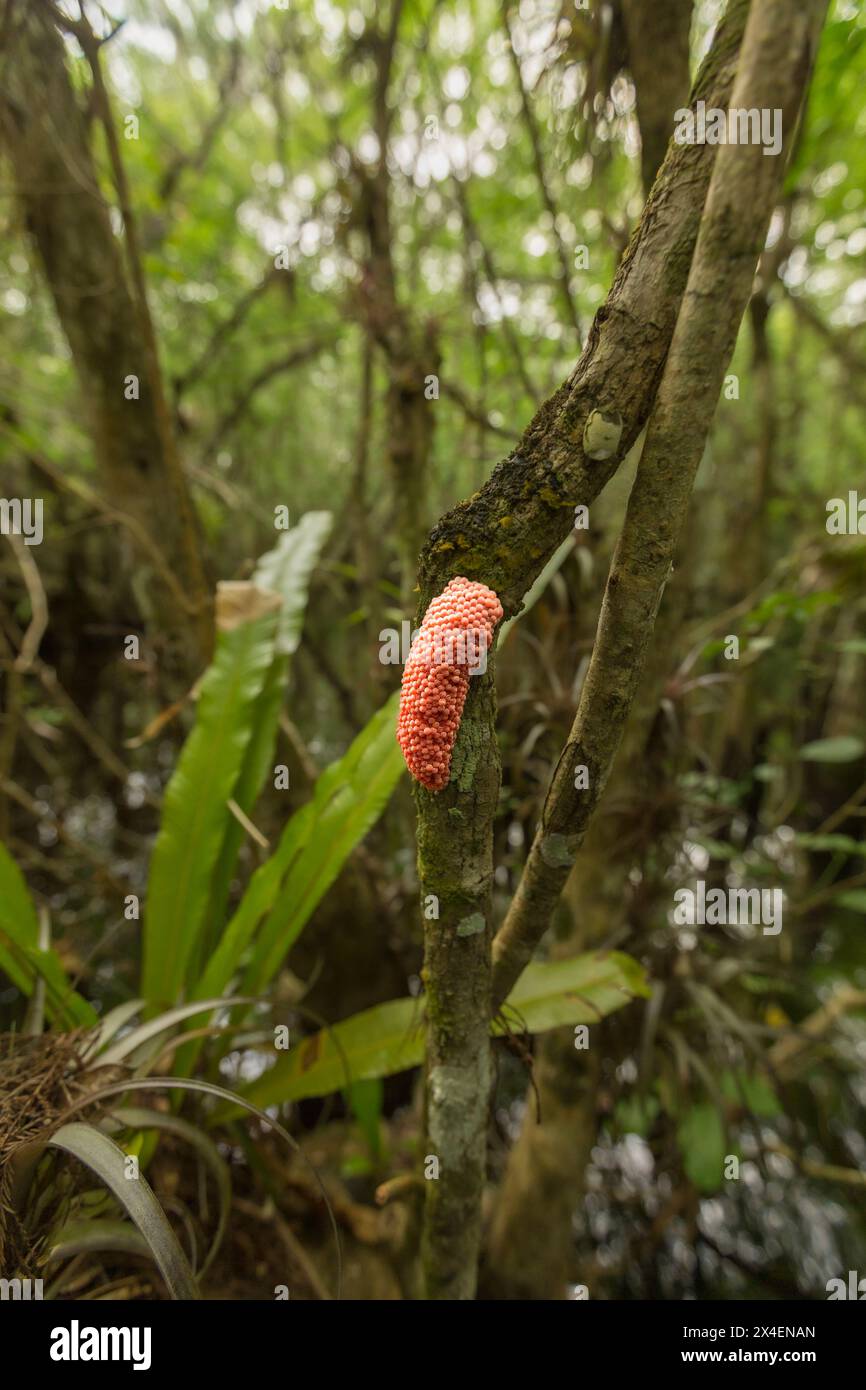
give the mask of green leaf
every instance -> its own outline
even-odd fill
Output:
[[[33,986],[33,977],[24,966],[8,953],[3,944],[4,939],[17,943],[20,948],[35,948],[38,944],[39,931],[36,910],[20,870],[4,845],[0,841],[0,966],[18,988],[29,995]]]
[[[144,1237],[173,1299],[196,1300],[200,1297],[196,1283],[174,1232],[145,1178],[141,1174],[135,1179],[126,1179],[126,1155],[113,1141],[90,1125],[73,1122],[60,1127],[48,1141],[49,1145],[70,1153],[93,1171],[110,1190]]]
[[[359,1080],[381,1078],[418,1065],[424,1056],[423,1001],[412,997],[386,1002],[306,1038],[297,1048],[281,1056],[274,1066],[242,1091],[245,1096],[262,1106],[328,1094]],[[521,977],[504,1008],[504,1019],[497,1019],[490,1029],[496,1036],[519,1026],[534,1034],[566,1024],[592,1023],[626,1005],[634,996],[649,996],[644,969],[632,958],[617,952],[595,952],[554,963],[530,965]],[[220,1111],[215,1118],[222,1119],[230,1110]]]
[[[98,1030],[94,1035],[88,1046],[88,1051],[96,1053],[109,1044],[117,1035],[145,1006],[145,1001],[141,999],[133,999],[116,1006],[107,1012],[100,1021]]]
[[[800,760],[834,764],[856,761],[866,753],[866,746],[861,739],[853,736],[839,736],[809,743],[799,750]]]
[[[225,1009],[233,1006],[253,1002],[248,999],[233,997],[229,998],[217,997],[180,1005],[162,1013],[133,1029],[98,1054],[100,1066],[115,1065],[130,1058],[131,1055],[184,1022],[191,1020],[212,1009]]]
[[[0,841],[0,967],[16,987],[30,997],[38,980],[44,981],[46,1011],[53,1022],[63,1027],[93,1027],[99,1018],[91,1005],[73,989],[55,952],[50,949],[40,949],[38,921],[34,905],[21,872],[4,845]]]
[[[288,670],[288,657],[274,655],[252,716],[252,733],[232,798],[246,816],[251,816],[267,775],[273,770],[278,724]],[[240,848],[245,831],[238,819],[231,813],[226,819],[223,841],[213,877],[207,916],[205,955],[210,956],[224,928],[227,902]]]
[[[644,1137],[648,1135],[661,1108],[658,1099],[650,1094],[642,1099],[636,1096],[623,1098],[615,1106],[614,1115],[618,1129],[623,1133],[632,1133]]]
[[[773,1088],[765,1078],[742,1071],[726,1071],[721,1076],[720,1085],[723,1096],[728,1100],[739,1105],[745,1105],[754,1115],[768,1119],[781,1113],[781,1107],[777,1096]]]
[[[857,912],[866,913],[866,890],[861,889],[859,890],[851,890],[841,893],[833,899],[834,904]]]
[[[245,994],[261,991],[275,975],[286,954],[348,858],[382,813],[405,766],[395,733],[399,692],[395,692],[357,737],[346,754],[318,779],[310,802],[288,823],[276,855],[285,867],[279,891],[257,935],[256,945],[243,987]]]
[[[23,971],[29,975],[29,981],[25,983],[24,989],[27,994],[37,978],[43,979],[46,987],[46,1011],[53,1022],[64,1028],[81,1027],[90,1028],[98,1023],[98,1015],[90,1003],[74,990],[67,978],[60,960],[53,950],[42,950],[24,945],[7,938],[7,944],[10,954]]]
[[[145,1239],[131,1222],[116,1219],[83,1217],[73,1220],[64,1225],[56,1235],[49,1251],[49,1260],[66,1259],[76,1254],[97,1254],[109,1252],[150,1257],[151,1251]]]
[[[155,1130],[170,1134],[190,1144],[210,1171],[215,1181],[219,1204],[219,1216],[208,1254],[197,1272],[199,1279],[206,1273],[217,1254],[227,1229],[231,1206],[231,1178],[229,1168],[211,1139],[201,1128],[178,1116],[161,1112],[144,1106],[131,1106],[113,1109],[111,1118],[125,1128],[135,1130]]]
[[[274,655],[254,712],[252,733],[233,798],[245,815],[251,816],[267,776],[273,771],[279,719],[288,673],[289,657],[299,645],[311,575],[332,526],[331,512],[308,512],[295,527],[281,537],[277,546],[262,556],[251,579],[258,588],[279,594],[282,600],[274,636]],[[208,957],[222,932],[230,887],[244,831],[237,819],[232,815],[226,823],[224,840],[215,872],[209,908]]]
[[[236,1110],[253,1115],[280,1138],[306,1167],[319,1190],[323,1206],[327,1213],[335,1244],[336,1260],[336,1300],[340,1300],[342,1287],[342,1250],[339,1232],[332,1204],[325,1186],[316,1168],[296,1139],[273,1117],[242,1096],[237,1096],[225,1088],[198,1078],[150,1077],[128,1079],[103,1085],[88,1095],[86,1103],[95,1104],[109,1097],[144,1091],[172,1090],[179,1093],[189,1092],[211,1096],[225,1103],[232,1102],[232,1111]]]
[[[720,841],[712,837],[701,834],[695,837],[695,842],[706,850],[712,859],[727,860],[734,858],[739,852],[735,847],[725,842]]]
[[[512,1025],[523,1024],[529,1033],[541,1033],[565,1024],[593,1023],[622,1007],[636,997],[649,997],[650,991],[644,968],[632,957],[616,951],[596,951],[550,963],[530,965],[523,973],[504,1006],[505,1017]],[[506,1031],[505,1026],[497,1023],[492,1031],[499,1033]]]
[[[380,1123],[383,1106],[384,1089],[381,1078],[354,1081],[345,1091],[346,1098],[363,1136],[372,1159],[377,1162],[381,1155],[381,1132]]]
[[[720,1188],[724,1179],[724,1167],[727,1151],[727,1142],[721,1117],[716,1106],[710,1103],[702,1103],[691,1107],[678,1126],[677,1137],[682,1154],[685,1172],[696,1188],[705,1193],[715,1192]]]
[[[312,511],[305,514],[295,527],[281,536],[275,548],[261,556],[252,578],[257,587],[278,593],[284,602],[278,619],[277,650],[280,655],[292,655],[299,645],[307,601],[310,578],[332,526],[332,514],[327,511]]]
[[[417,1066],[423,1057],[423,1014],[421,1000],[408,997],[381,1004],[308,1037],[294,1049],[281,1057],[274,1066],[243,1091],[244,1095],[262,1107],[313,1096],[322,1096],[344,1088],[359,1080],[380,1078]],[[218,1111],[215,1118],[222,1120],[227,1112]]]
[[[143,939],[142,993],[150,1003],[172,1003],[179,997],[205,923],[214,871],[224,843],[229,799],[233,797],[253,733],[255,711],[273,659],[277,612],[271,612],[220,634],[215,657],[202,683],[196,720],[165,793],[162,823],[151,860]]]
[[[351,852],[380,815],[404,766],[394,730],[399,696],[396,692],[360,733],[342,759],[331,765],[318,779],[311,800],[288,821],[275,853],[256,871],[197,988],[197,996],[222,993],[264,919],[247,977],[250,993],[257,993],[273,976],[286,953]]]

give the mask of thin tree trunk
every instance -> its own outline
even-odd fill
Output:
[[[0,129],[26,225],[36,245],[81,384],[87,421],[108,495],[117,507],[131,516],[154,538],[154,546],[136,555],[136,592],[152,625],[152,636],[164,644],[163,669],[186,683],[205,665],[212,643],[211,592],[205,569],[196,517],[176,449],[143,288],[125,187],[120,187],[132,274],[128,274],[100,187],[84,121],[69,76],[63,42],[44,0],[32,4],[14,0],[7,11],[8,38],[0,113]],[[105,93],[96,88],[97,105],[102,105]]]
[[[688,274],[717,147],[697,144],[672,145],[603,306],[598,310],[578,365],[556,393],[542,405],[518,445],[479,492],[447,513],[435,526],[421,557],[422,610],[455,574],[482,581],[496,591],[508,617],[518,611],[525,593],[573,527],[575,504],[591,505],[620,464],[645,425],[668,349]],[[749,0],[731,0],[692,92],[692,105],[702,98],[708,107],[727,108]],[[588,457],[583,446],[584,427],[593,411],[618,411],[624,425],[618,448],[607,458]]]
[[[573,1029],[553,1029],[540,1040],[534,1067],[541,1121],[535,1115],[535,1092],[529,1088],[522,1131],[511,1151],[493,1217],[487,1243],[482,1280],[483,1296],[499,1299],[561,1299],[572,1275],[574,1239],[572,1223],[579,1193],[584,1189],[587,1168],[598,1131],[596,1094],[599,1076],[600,1052],[597,1041],[591,1051],[576,1051]]]
[[[622,11],[628,51],[628,64],[635,86],[638,123],[641,135],[641,168],[644,191],[648,193],[661,166],[674,128],[675,111],[684,106],[689,90],[690,32],[694,0],[622,0]]]

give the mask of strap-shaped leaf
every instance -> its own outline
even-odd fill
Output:
[[[281,536],[276,547],[260,557],[252,580],[258,587],[278,593],[283,600],[280,612],[277,640],[277,651],[282,655],[291,655],[299,646],[311,575],[332,527],[332,513],[325,511],[312,511],[305,514],[295,527]]]
[[[290,531],[282,535],[276,547],[262,556],[251,579],[258,588],[279,594],[282,601],[274,637],[274,655],[256,706],[251,737],[233,796],[241,811],[250,817],[267,777],[273,770],[279,718],[288,672],[289,658],[299,644],[312,573],[331,528],[331,512],[309,512]],[[230,816],[226,822],[224,839],[215,871],[209,909],[208,944],[203,955],[210,956],[223,928],[230,886],[244,832],[236,818]]]
[[[99,1056],[99,1065],[113,1065],[125,1060],[149,1042],[187,1021],[215,1008],[224,1009],[236,1004],[253,1003],[253,999],[236,997],[228,998],[216,997],[177,1006],[140,1025],[105,1049]]]
[[[126,1178],[126,1155],[113,1141],[90,1125],[72,1122],[61,1127],[48,1141],[51,1146],[68,1152],[91,1169],[110,1190],[134,1223],[147,1243],[172,1298],[178,1300],[198,1300],[200,1296],[196,1283],[176,1236],[144,1176]]]
[[[423,1000],[406,998],[381,1004],[308,1037],[241,1092],[261,1107],[328,1094],[356,1080],[383,1077],[420,1064],[424,1048]],[[548,964],[534,964],[526,969],[490,1031],[498,1035],[510,1028],[537,1034],[562,1025],[595,1022],[649,992],[643,967],[631,957],[618,952],[594,952]],[[217,1110],[213,1121],[223,1121],[231,1111],[228,1105]]]
[[[198,1279],[204,1276],[219,1250],[227,1228],[231,1205],[231,1179],[229,1169],[212,1140],[201,1128],[180,1117],[142,1106],[114,1108],[111,1118],[126,1128],[137,1130],[153,1129],[176,1136],[194,1148],[214,1178],[219,1200],[219,1215],[216,1229],[206,1258],[197,1272]]]
[[[30,996],[38,979],[45,983],[45,1008],[51,1020],[64,1027],[78,1026],[91,1027],[97,1022],[97,1016],[91,1005],[71,987],[59,959],[52,949],[40,949],[39,928],[36,911],[22,874],[4,845],[0,842],[0,968],[25,995]]]
[[[312,800],[300,814],[308,819],[303,835],[303,851],[293,857],[276,901],[260,929],[244,985],[245,992],[259,992],[271,981],[287,953],[350,854],[382,813],[404,768],[403,757],[394,735],[399,692],[395,693],[383,708],[376,714],[346,754],[316,785]]]
[[[394,733],[398,696],[396,692],[368,723],[342,758],[330,766],[317,780],[311,800],[288,821],[275,853],[256,871],[211,960],[197,989],[202,994],[218,995],[228,984],[250,942],[256,937],[254,956],[247,972],[245,992],[257,993],[267,984],[347,858],[380,815],[402,771],[404,765]]]
[[[151,1257],[151,1249],[141,1233],[129,1221],[89,1218],[76,1218],[63,1226],[54,1238],[49,1253],[49,1260],[66,1259],[75,1254],[112,1252]]]
[[[110,1083],[72,1103],[70,1109],[100,1102],[108,1097],[144,1091],[161,1090],[188,1091],[211,1096],[223,1102],[232,1102],[232,1109],[253,1115],[283,1141],[306,1167],[319,1190],[335,1242],[336,1268],[336,1299],[340,1300],[342,1285],[342,1246],[334,1210],[321,1176],[304,1149],[279,1121],[243,1096],[236,1095],[225,1088],[199,1078],[149,1077]]]
[[[195,722],[165,793],[162,823],[151,860],[144,929],[142,992],[148,1001],[174,1003],[183,989],[186,971],[201,937],[211,893],[212,877],[223,846],[228,815],[227,802],[233,797],[253,732],[256,707],[273,660],[277,613],[272,611],[220,634],[214,659],[203,680]]]

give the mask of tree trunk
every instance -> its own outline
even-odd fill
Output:
[[[161,663],[165,672],[188,684],[206,662],[212,645],[211,597],[194,510],[176,450],[146,305],[128,276],[99,183],[85,123],[67,70],[64,43],[45,5],[14,0],[7,12],[8,37],[5,92],[0,100],[0,130],[27,227],[34,240],[81,385],[88,426],[107,493],[113,505],[134,519],[154,542],[123,567],[134,572],[136,594],[155,641],[164,644]]]
[[[686,103],[690,85],[689,75],[690,31],[694,0],[622,0],[622,11],[627,42],[629,67],[635,86],[638,123],[641,135],[641,169],[644,191],[648,194],[664,159],[668,143],[673,133],[675,112]]]

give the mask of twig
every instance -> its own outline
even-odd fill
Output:
[[[510,0],[502,0],[503,23],[521,102],[522,113],[529,137],[535,169],[543,204],[551,220],[551,227],[560,267],[560,287],[568,318],[574,330],[578,344],[582,343],[583,333],[570,283],[571,271],[566,250],[559,227],[557,210],[550,189],[545,169],[538,127],[523,78],[520,59],[515,48],[510,15]]]
[[[318,356],[333,340],[321,337],[301,346],[262,367],[246,385],[219,421],[204,446],[203,453],[208,456],[215,452],[223,438],[237,426],[255,395],[279,375],[292,370]]]
[[[270,847],[270,842],[265,836],[254,824],[234,799],[229,798],[226,804],[230,812],[251,838],[263,849],[267,851]]]
[[[453,382],[443,381],[440,388],[442,395],[454,400],[468,419],[481,427],[485,431],[514,442],[516,438],[515,432],[495,423],[492,418],[472,402],[460,386]]]
[[[824,1164],[802,1156],[780,1141],[768,1142],[764,1147],[767,1152],[779,1154],[790,1160],[804,1175],[821,1180],[857,1187],[866,1187],[866,1172],[835,1165]]]
[[[30,670],[36,658],[41,641],[48,624],[48,606],[44,587],[37,567],[29,549],[16,534],[7,536],[21,570],[31,605],[31,619],[23,638],[19,654],[14,665],[16,671],[24,673]]]
[[[773,1071],[784,1072],[800,1061],[809,1048],[821,1039],[849,1010],[866,1007],[866,992],[847,985],[841,985],[824,1004],[777,1041],[769,1051],[766,1061]]]
[[[273,1227],[282,1241],[289,1255],[301,1268],[317,1298],[324,1301],[331,1301],[332,1296],[324,1284],[314,1263],[277,1209],[271,1198],[262,1209],[252,1202],[238,1196],[234,1200],[234,1205],[239,1211]]]
[[[190,615],[200,616],[200,607],[190,599],[168,565],[162,551],[144,526],[136,517],[113,506],[82,480],[65,474],[42,456],[27,452],[27,458],[30,463],[53,479],[57,485],[90,505],[109,521],[113,521],[128,528],[150,559],[175,601]]]

